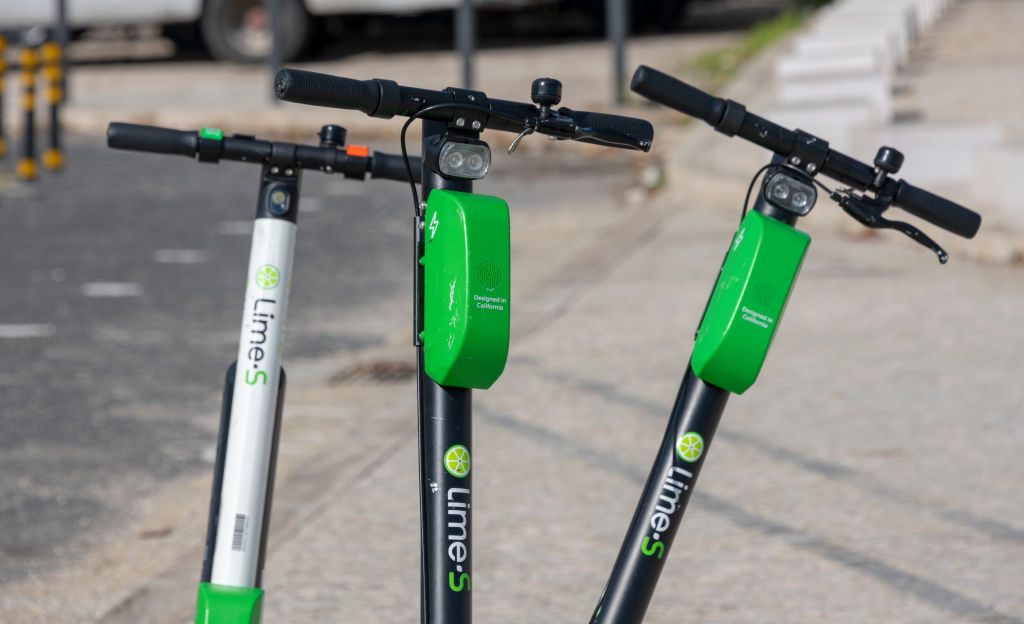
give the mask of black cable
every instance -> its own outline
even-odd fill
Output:
[[[754,174],[747,191],[741,214],[741,223],[747,213],[750,196],[759,176],[765,171],[770,168],[779,166],[776,164],[771,164],[771,163],[762,167]]]

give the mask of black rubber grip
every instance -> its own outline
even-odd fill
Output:
[[[408,181],[407,171],[401,155],[390,154],[374,151],[371,163],[370,174],[372,178],[381,178],[402,181]],[[420,157],[410,157],[410,161],[414,182],[419,183],[422,177],[422,161]]]
[[[198,134],[194,131],[184,131],[152,126],[117,122],[109,123],[107,134],[107,144],[110,148],[192,156],[196,154],[198,147]]]
[[[642,64],[635,72],[630,85],[631,90],[649,99],[689,115],[703,120],[713,126],[717,126],[723,118],[726,107],[726,100],[718,98],[677,79]]]
[[[651,123],[642,119],[625,116],[583,111],[571,111],[565,110],[579,128],[591,131],[595,134],[587,139],[622,146],[622,135],[629,137],[631,146],[642,151],[649,151],[653,140],[654,130]]]
[[[904,181],[900,181],[893,203],[908,212],[937,226],[964,237],[971,238],[975,235],[981,225],[981,216],[977,213],[958,204],[920,188],[911,185]]]
[[[275,76],[275,93],[278,99],[302,104],[356,110],[371,116],[377,109],[381,98],[381,89],[376,80],[358,80],[319,73],[292,69],[282,69]]]

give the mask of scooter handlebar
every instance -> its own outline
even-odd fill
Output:
[[[579,141],[641,150],[647,152],[650,148],[653,140],[654,130],[651,123],[642,119],[625,116],[584,111],[574,111],[563,107],[559,113],[572,119],[577,128],[575,139]]]
[[[108,125],[107,138],[107,145],[111,148],[191,156],[195,155],[198,147],[199,134],[194,131],[184,131],[145,125],[118,122],[114,122]]]
[[[265,141],[249,136],[224,136],[219,132],[219,138],[204,137],[200,132],[118,122],[108,125],[107,142],[110,148],[181,155],[211,162],[229,160],[262,163],[274,158],[303,169],[315,169],[342,174],[349,178],[364,179],[367,172],[374,178],[408,181],[409,177],[401,156],[374,151],[372,158],[365,152],[352,154],[346,149]],[[419,182],[423,163],[421,157],[410,157],[410,164],[414,181]]]
[[[402,155],[384,153],[375,151],[372,157],[369,170],[371,178],[381,178],[402,181],[408,181],[408,175]],[[409,160],[414,183],[420,183],[422,176],[422,161],[420,157],[412,156]]]
[[[727,104],[725,99],[716,97],[657,70],[641,65],[636,70],[630,84],[631,90],[649,99],[716,126],[723,118]]]
[[[378,109],[381,98],[381,90],[377,80],[359,80],[302,70],[282,69],[275,76],[275,93],[278,99],[291,102],[317,106],[357,110],[372,116]]]
[[[359,80],[293,69],[281,69],[275,77],[275,93],[279,99],[302,104],[357,110],[371,116],[389,118],[395,115],[408,116],[421,115],[425,118],[449,123],[460,115],[459,108],[483,114],[474,130],[492,129],[517,133],[529,128],[562,139],[569,139],[610,146],[649,151],[653,137],[653,126],[645,120],[616,115],[559,109],[556,114],[543,112],[534,104],[489,98],[483,93],[451,88],[441,91],[404,86],[393,81],[381,79]]]
[[[702,120],[729,136],[739,135],[786,158],[795,150],[799,131],[794,132],[748,112],[741,104],[713,96],[666,74],[645,66],[640,66],[632,77],[631,88],[644,97]],[[876,179],[878,171],[872,166],[834,150],[822,148],[825,155],[819,173],[862,190],[890,189],[895,185],[892,203],[912,214],[948,231],[967,238],[973,237],[980,226],[981,218],[979,214],[956,203],[900,180],[884,177],[880,185]],[[817,138],[803,133],[804,137]],[[827,148],[827,142],[819,142]]]
[[[965,238],[972,238],[977,232],[981,224],[981,216],[975,212],[949,200],[901,180],[898,184],[897,191],[893,203],[908,212],[937,226]]]

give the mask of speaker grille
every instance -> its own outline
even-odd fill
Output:
[[[494,262],[489,260],[485,260],[478,265],[477,274],[478,279],[483,286],[487,288],[493,288],[499,285],[503,279],[501,268]]]

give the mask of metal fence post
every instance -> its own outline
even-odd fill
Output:
[[[67,0],[57,0],[57,22],[55,30],[55,40],[59,44],[61,52],[60,66],[61,74],[60,78],[61,104],[67,100],[68,88],[67,82],[68,68],[67,55],[63,52],[67,50],[70,38],[67,22]]]
[[[625,103],[625,43],[629,28],[629,18],[626,0],[605,0],[605,15],[606,31],[612,51],[613,95],[613,102],[619,106]]]
[[[462,70],[462,83],[464,88],[471,89],[473,82],[473,59],[476,35],[476,26],[475,11],[472,0],[461,0],[455,12],[455,30],[456,48],[460,53],[463,65]]]
[[[265,9],[267,12],[271,37],[271,48],[267,59],[270,72],[270,94],[271,100],[274,105],[278,105],[279,101],[274,92],[274,82],[276,74],[281,65],[281,35],[280,31],[281,27],[280,0],[265,0]]]
[[[3,98],[4,100],[4,73],[8,70],[4,59],[4,55],[7,43],[5,38],[0,37],[0,158],[6,155],[6,147],[4,129]]]

